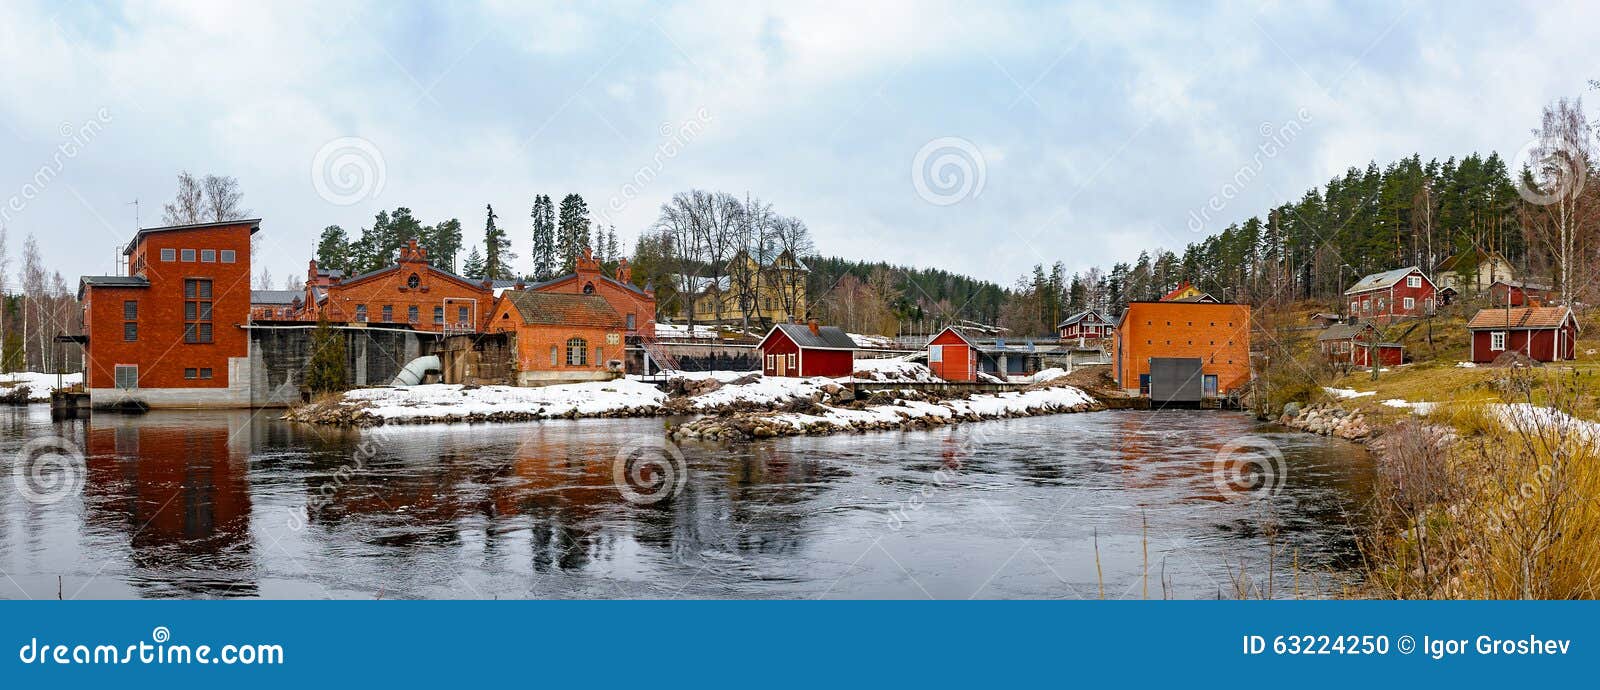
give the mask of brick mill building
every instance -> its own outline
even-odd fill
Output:
[[[250,341],[243,326],[249,322],[252,301],[250,239],[259,229],[259,218],[140,229],[126,247],[128,276],[82,276],[78,296],[82,306],[85,338],[85,386],[93,406],[176,407],[241,407],[250,405]]]
[[[484,284],[430,264],[425,250],[413,240],[401,247],[395,264],[359,275],[344,277],[340,272],[320,270],[314,260],[309,264],[302,320],[314,321],[324,317],[332,323],[389,324],[414,330],[436,332],[478,332],[493,305],[494,295]]]
[[[1581,329],[1572,311],[1564,306],[1538,307],[1489,308],[1480,311],[1466,324],[1471,336],[1471,361],[1478,363],[1490,363],[1507,352],[1519,352],[1536,361],[1545,362],[1575,359],[1576,341]]]
[[[1415,266],[1411,266],[1365,276],[1344,292],[1351,319],[1370,319],[1383,324],[1402,318],[1426,316],[1433,308],[1437,291],[1433,282]]]
[[[1250,309],[1249,305],[1196,301],[1138,301],[1129,303],[1112,333],[1113,378],[1125,393],[1148,397],[1156,404],[1199,402],[1204,399],[1224,397],[1240,389],[1250,382]]]
[[[488,326],[490,332],[507,334],[516,341],[508,347],[514,354],[516,364],[511,383],[524,386],[612,379],[621,373],[625,355],[626,320],[607,300],[598,295],[513,289],[505,291],[497,302]]]
[[[777,324],[758,344],[762,357],[764,375],[798,377],[846,377],[853,373],[854,352],[857,346],[854,340],[839,327],[821,326],[813,319],[807,324]]]

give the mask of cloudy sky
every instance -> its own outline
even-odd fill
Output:
[[[263,260],[276,276],[302,271],[323,226],[364,227],[379,209],[407,206],[426,222],[459,217],[473,242],[481,238],[485,204],[492,204],[526,260],[532,196],[577,192],[628,241],[653,222],[661,202],[675,192],[702,187],[758,196],[810,225],[821,253],[951,269],[1006,283],[1035,263],[1061,260],[1073,269],[1132,258],[1142,247],[1182,245],[1302,192],[1347,168],[1419,152],[1426,158],[1496,150],[1510,158],[1525,145],[1543,103],[1583,92],[1600,71],[1595,6],[1426,3],[1031,4],[907,2],[765,4],[746,2],[618,3],[599,10],[528,2],[420,3],[38,2],[0,2],[0,209],[15,256],[23,237],[34,234],[48,263],[68,277],[113,271],[118,247],[135,228],[135,198],[144,226],[155,225],[179,170],[236,176],[266,235]]]

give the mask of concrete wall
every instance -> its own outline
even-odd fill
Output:
[[[289,405],[301,400],[306,368],[312,355],[313,327],[297,325],[293,326],[258,326],[251,329],[251,367],[247,405],[271,407]],[[402,330],[371,328],[338,328],[345,339],[348,378],[346,386],[388,385],[406,364],[417,357],[434,353],[437,335]]]
[[[132,405],[142,405],[151,409],[174,408],[246,408],[252,405],[251,393],[252,363],[249,358],[228,358],[227,375],[228,387],[177,387],[122,389],[112,387],[88,388],[91,408],[111,408]]]

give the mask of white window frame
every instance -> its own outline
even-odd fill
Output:
[[[767,354],[765,358],[765,368],[769,370],[775,370],[776,366],[776,355],[772,354]]]
[[[219,255],[220,257],[220,263],[224,263],[231,264],[236,262],[236,255],[234,250],[226,249],[220,251]]]
[[[1421,288],[1421,276],[1412,275],[1407,277],[1407,281],[1406,284],[1408,288]]]
[[[797,353],[787,353],[787,368],[792,371],[797,368]]]
[[[1410,297],[1403,297],[1403,308],[1408,311],[1414,310],[1415,306],[1415,302],[1414,298]]]
[[[944,346],[942,345],[930,345],[929,350],[928,363],[943,363],[942,351]]]
[[[1505,351],[1507,346],[1508,334],[1506,331],[1492,331],[1490,334],[1490,343],[1489,347],[1490,351]]]
[[[134,390],[138,389],[138,364],[116,364],[114,367],[114,387],[119,389],[128,390]],[[122,372],[131,370],[133,385],[126,387],[122,385],[124,376]]]
[[[161,248],[159,251],[159,257],[161,262],[177,262],[177,250],[174,248]]]

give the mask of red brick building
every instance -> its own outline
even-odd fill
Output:
[[[1197,301],[1130,302],[1112,333],[1113,377],[1125,392],[1164,400],[1178,400],[1165,395],[1164,382],[1153,376],[1153,366],[1177,363],[1191,371],[1180,384],[1196,386],[1197,397],[1189,395],[1186,386],[1184,401],[1225,396],[1250,382],[1250,307],[1246,305]]]
[[[948,381],[967,382],[976,381],[979,365],[979,342],[952,325],[942,330],[930,340],[928,348],[928,365],[933,374]]]
[[[1532,307],[1492,308],[1481,310],[1470,319],[1467,326],[1471,334],[1471,361],[1479,363],[1489,363],[1509,351],[1521,352],[1536,361],[1546,362],[1575,359],[1577,337],[1581,329],[1572,311],[1564,306],[1552,307]]]
[[[85,383],[92,404],[99,407],[123,405],[153,407],[247,407],[250,403],[249,340],[243,326],[250,320],[251,236],[259,230],[259,218],[141,229],[125,249],[129,274],[125,276],[82,276],[79,291],[85,334]]]
[[[656,319],[656,300],[653,292],[632,284],[631,267],[625,259],[618,264],[615,278],[605,275],[600,264],[586,247],[583,256],[577,259],[574,272],[543,282],[531,285],[527,289],[537,292],[566,294],[593,295],[603,298],[623,318],[625,330],[631,334],[654,339]]]
[[[348,277],[318,268],[314,260],[309,264],[303,320],[313,321],[324,317],[335,323],[393,324],[415,330],[441,332],[478,332],[493,306],[493,294],[485,284],[430,265],[425,251],[413,240],[401,248],[396,264],[362,274]]]
[[[1350,318],[1375,320],[1381,323],[1387,323],[1402,318],[1424,316],[1432,310],[1436,297],[1436,286],[1418,267],[1413,266],[1365,276],[1343,293],[1348,304]]]
[[[837,327],[820,327],[814,318],[809,324],[777,324],[757,345],[762,355],[764,374],[770,376],[810,377],[846,377],[852,374],[856,342],[846,333]]]
[[[594,294],[574,294],[513,289],[505,291],[497,301],[485,331],[493,333],[509,333],[515,336],[516,370],[513,381],[516,385],[541,385],[612,379],[621,374],[624,359],[626,320],[604,298]]]

